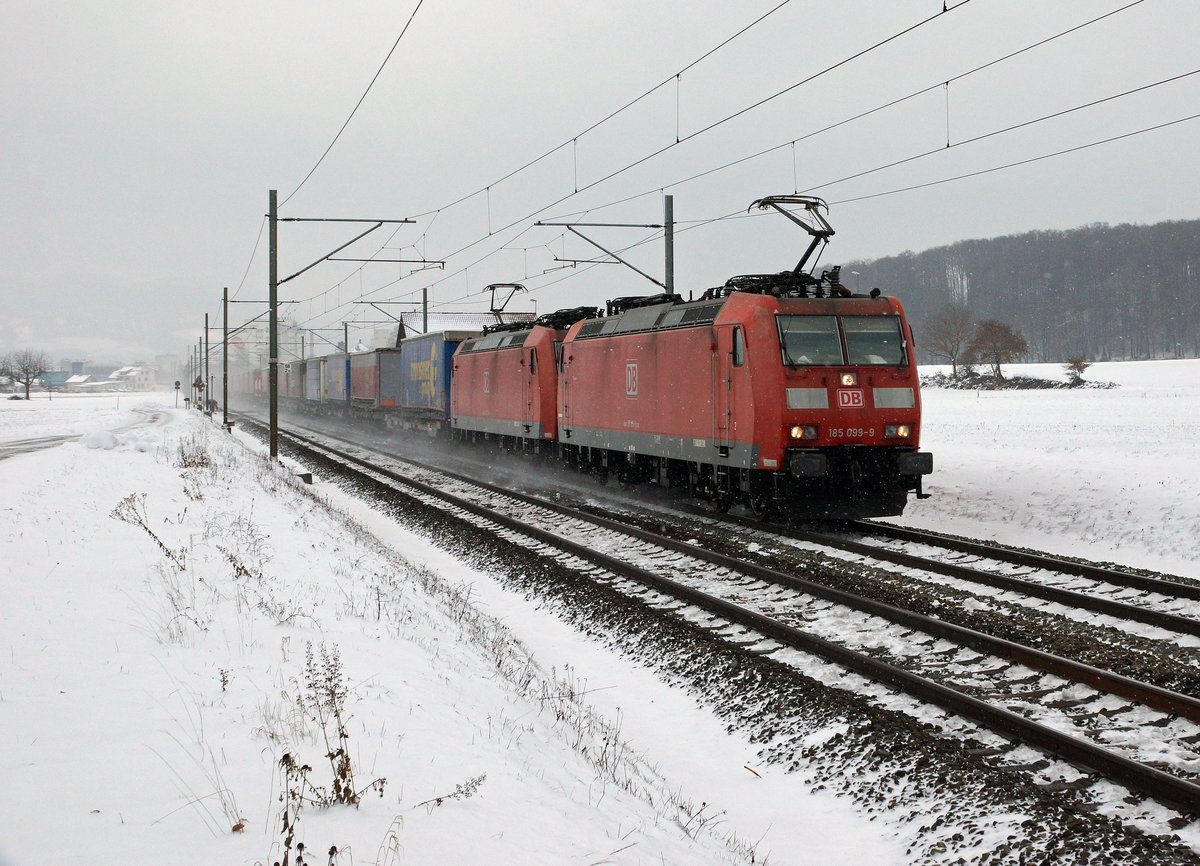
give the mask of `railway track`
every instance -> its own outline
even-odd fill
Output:
[[[978,586],[984,586],[1059,605],[1071,610],[1108,616],[1117,624],[1146,624],[1174,634],[1200,637],[1200,584],[1168,576],[1150,576],[1099,565],[1070,560],[873,521],[858,521],[848,524],[846,531],[821,531],[771,526],[766,537],[797,541],[844,552],[856,556]],[[721,515],[716,523],[762,532],[762,523]]]
[[[797,541],[956,580],[1020,594],[1030,599],[1040,599],[1076,610],[1111,616],[1116,622],[1143,623],[1176,634],[1200,637],[1200,582],[1169,575],[1144,574],[1096,564],[875,521],[852,521],[841,524],[839,530],[793,528],[687,506],[677,510],[713,524],[751,532],[764,539]]]
[[[941,534],[878,523],[859,522],[853,525],[858,538],[826,533],[795,533],[794,537],[834,545],[844,550],[1004,590],[1012,590],[1034,597],[1161,628],[1181,634],[1200,636],[1200,585],[1162,576],[1156,577],[1009,548],[952,538]],[[971,562],[947,560],[946,553],[969,557]],[[888,545],[900,541],[900,550]]]
[[[1108,566],[1055,557],[1041,553],[963,539],[935,532],[904,527],[879,521],[855,521],[849,526],[866,537],[879,536],[894,540],[922,543],[984,560],[994,560],[1017,566],[1075,576],[1100,583],[1108,583],[1147,592],[1161,592],[1192,600],[1200,600],[1200,583],[1171,579],[1165,576],[1151,576],[1125,571]]]
[[[1048,760],[1029,761],[1021,743],[1191,815],[1200,811],[1200,701],[1170,689],[844,590],[786,571],[606,517],[437,470],[403,463],[398,457],[296,437],[295,444],[426,502],[493,529],[544,556],[569,557],[593,577],[756,652],[781,657],[812,674],[813,656],[870,680],[876,701],[893,689],[910,696],[909,712],[921,717],[931,704],[973,724],[942,721],[1004,766],[1020,765],[1044,775],[1049,784],[1090,785],[1086,777],[1049,769]],[[820,674],[845,689],[845,674]],[[974,725],[1004,738],[989,741]]]

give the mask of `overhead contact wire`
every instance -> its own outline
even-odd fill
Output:
[[[595,207],[591,210],[601,210],[628,202],[661,189],[671,189],[764,156],[787,147],[793,147],[799,143],[910,100],[999,64],[1145,2],[1145,0],[1134,0],[1128,4],[999,57],[940,82],[922,88],[859,113],[803,135],[797,138],[759,151],[654,189],[632,195]]]
[[[577,146],[578,138],[594,130],[603,124],[627,110],[641,101],[684,73],[697,65],[764,20],[789,3],[792,0],[784,0],[749,24],[745,26],[702,55],[685,66],[677,73],[661,82],[593,124],[568,140],[547,151],[524,165],[510,172],[487,186],[459,198],[433,211],[428,211],[417,216],[424,216],[432,213],[435,219],[442,211],[453,207],[486,192],[490,197],[490,188],[512,177],[529,168],[568,145],[572,145],[575,150],[575,193],[579,193],[577,173],[578,169],[577,158]],[[310,302],[332,291],[346,281],[343,280],[309,299]],[[522,221],[518,221],[495,231],[489,230],[488,236],[476,242],[481,242],[492,236],[513,226]],[[563,198],[548,205],[543,210],[560,203],[567,199]],[[394,284],[397,280],[386,284],[372,291],[373,293],[381,289]],[[404,34],[403,30],[393,46],[393,52]],[[293,196],[300,189],[299,185],[284,201],[284,203]],[[316,165],[304,180],[301,185],[316,171]],[[337,140],[336,136],[326,151],[326,155]],[[453,252],[448,258],[460,253],[469,247]],[[349,117],[339,132],[338,137],[349,122]],[[387,61],[386,57],[384,63],[376,74],[376,79]],[[366,93],[360,98],[359,105],[365,99]],[[525,219],[531,218],[541,212],[539,211]],[[413,17],[421,4],[418,3],[417,9],[414,9]],[[489,221],[490,219],[490,200],[489,202]],[[347,279],[353,275],[353,272],[345,278]],[[408,23],[411,24],[412,18],[411,16]],[[374,84],[375,78],[370,84]],[[407,30],[407,23],[404,30]],[[357,104],[354,111],[357,111]],[[320,158],[324,160],[324,155]],[[357,271],[361,271],[361,266]],[[435,285],[443,281],[438,281]],[[391,51],[388,56],[390,59]]]
[[[923,89],[907,96],[890,102],[869,111],[860,114],[842,121],[837,124],[833,124],[829,126],[792,141],[757,153],[706,171],[669,185],[670,186],[674,186],[681,185],[690,181],[742,163],[751,159],[753,159],[771,152],[781,147],[792,146],[794,150],[795,142],[797,142],[829,130],[833,128],[860,118],[872,113],[883,110],[886,108],[912,98],[930,90],[937,86],[943,86],[941,85],[932,85],[931,87]],[[1133,2],[1127,4],[1115,10],[1109,12],[1061,32],[1038,42],[1032,44],[1002,57],[996,59],[959,75],[955,76],[943,84],[947,84],[969,75],[973,74],[992,65],[1002,62],[1024,52],[1028,51],[1083,28],[1103,19],[1124,11],[1145,1],[1143,0],[1133,0]],[[740,30],[702,56],[685,67],[678,73],[671,77],[676,79],[677,83],[677,91],[678,89],[678,76],[710,56],[718,50],[723,47],[766,18],[785,5],[788,0],[785,0],[785,2],[778,5],[750,24]],[[669,83],[670,79],[665,79],[663,82],[648,90],[640,96],[626,104],[626,105],[616,111],[611,113],[607,116],[586,129],[580,135],[595,129],[600,125],[623,111],[627,109],[662,87],[664,84]],[[689,138],[699,134],[704,131],[713,128],[721,123],[725,122],[762,104],[796,87],[805,82],[800,82],[796,84],[755,104],[740,112],[714,124],[688,137]],[[531,161],[524,166],[504,176],[501,180],[508,179],[521,171],[529,167],[560,149],[565,145],[560,145],[557,147],[552,149],[536,159]],[[565,196],[539,210],[532,214],[526,218],[531,218],[541,213],[545,210],[570,198],[570,196]],[[602,205],[595,209],[602,209],[602,208],[629,201],[649,193],[640,193],[636,195],[627,197],[616,202],[611,203],[608,205]],[[377,292],[398,282],[403,278],[403,276],[375,289],[363,296],[365,297],[377,293]],[[446,258],[449,258],[459,254],[470,247],[487,239],[486,238],[482,238],[465,247],[461,248]],[[931,16],[931,18],[924,21],[920,22],[907,30],[893,37],[893,39],[927,22],[937,16]],[[448,275],[444,278],[432,284],[433,285],[438,285],[461,272],[455,272],[454,274]],[[735,213],[726,217],[722,217],[715,220],[704,221],[702,225],[710,224],[713,222],[729,218],[729,216],[735,216],[739,215]],[[465,200],[479,194],[478,191],[462,198],[453,203],[460,203]],[[497,231],[492,233],[492,236],[500,231],[503,231],[519,223],[522,220],[517,220],[517,221]],[[343,280],[338,283],[335,287],[326,290],[325,294],[342,285],[345,281]],[[965,2],[969,2],[969,0],[964,0],[964,3],[956,4],[956,6],[944,11],[951,11],[961,5],[965,5]],[[565,143],[569,143],[577,145],[577,136]],[[473,263],[470,267],[486,259],[487,255]],[[440,214],[441,208],[433,212],[435,220],[438,214]],[[869,48],[853,56],[857,57],[871,49]],[[620,171],[623,171],[639,163],[634,163]],[[677,141],[679,140],[678,129],[678,116],[677,119]],[[576,188],[575,192],[579,192],[577,181],[576,178]],[[848,58],[841,63],[849,62],[848,61],[854,58]],[[815,75],[804,81],[809,81],[816,77]],[[610,178],[621,172],[617,172],[609,176]],[[589,184],[585,189],[595,184]],[[657,154],[652,154],[649,158]],[[260,229],[260,239],[261,237],[261,227]],[[344,305],[339,304],[339,308]],[[817,75],[824,74],[822,73],[817,73]],[[664,189],[667,187],[663,187],[659,189]],[[414,17],[416,11],[414,9]],[[348,275],[347,280],[351,275]],[[404,36],[402,32],[401,37]],[[399,40],[398,38],[397,43],[398,45]],[[357,270],[361,271],[361,268]],[[245,278],[243,277],[243,283]]]
[[[947,13],[940,11],[813,74],[755,103],[682,138],[680,142],[668,145],[574,191],[566,194],[528,214],[513,221],[498,229],[491,230],[489,235],[474,240],[446,256],[447,260],[487,240],[493,235],[501,233],[538,216],[551,208],[568,200],[578,194],[605,182],[675,147],[680,143],[687,142],[779,97],[887,44],[925,25]],[[964,0],[947,10],[954,11],[968,4],[972,0]],[[437,285],[462,271],[457,271],[430,285]],[[489,189],[485,188],[472,194],[476,195]],[[457,201],[465,201],[469,196]]]
[[[845,204],[907,192],[1014,168],[1107,144],[1176,125],[1200,118],[1198,113],[1111,137],[1037,156],[951,177],[872,194],[833,201],[831,205]],[[762,214],[747,214],[739,210],[722,216],[698,221],[684,228],[676,228],[676,235],[731,219],[754,218]],[[632,244],[619,250],[623,253],[655,240],[657,235]],[[979,137],[980,138],[1028,125],[1037,121],[1030,121],[1025,123]],[[1164,81],[1174,81],[1200,72],[1196,70]],[[554,281],[550,285],[570,279],[578,274],[571,274]],[[1061,115],[1068,112],[1059,112],[1038,120]],[[1154,85],[1148,85],[1128,92],[1133,93]]]
[[[932,15],[858,52],[735,113],[715,122],[608,175],[571,192],[529,214],[495,230],[489,226],[489,234],[473,241],[446,256],[448,260],[493,237],[539,215],[579,193],[605,182],[671,149],[681,143],[691,140],[826,74],[927,24],[949,11],[954,11],[972,1],[963,1]],[[785,0],[684,68],[679,74],[693,67],[784,6],[789,0]],[[674,75],[586,129],[581,135],[592,130],[673,80]],[[495,182],[501,182],[563,147],[576,141],[578,135]],[[490,185],[443,207],[426,213],[436,213],[490,190]],[[457,271],[433,283],[428,288],[440,284],[463,271]],[[398,279],[371,291],[368,296],[394,284]]]
[[[237,298],[247,278],[260,245],[263,233],[268,221],[267,217],[264,215],[261,222],[257,237],[248,262],[244,272],[232,297]]]
[[[1177,81],[1200,73],[1200,68],[1191,71],[1096,100],[986,133],[933,149],[831,181],[805,188],[804,192],[810,192],[918,160],[945,150],[973,143],[1082,110],[1129,96],[1150,89]]]
[[[882,197],[952,182],[1017,167],[1083,150],[1165,128],[1200,118],[1198,113],[1130,132],[1042,155],[964,174],[878,193],[849,198],[831,202],[829,204],[844,204]]]
[[[408,20],[386,56],[352,110],[328,146],[313,167],[294,190],[279,204],[282,208],[305,184],[309,180],[340,138],[364,101],[381,74],[412,23],[424,0],[418,0],[416,5]]]
[[[444,210],[462,203],[511,178],[533,166],[569,145],[577,145],[578,139],[591,132],[623,113],[676,79],[723,48],[791,2],[791,0],[784,0],[777,5],[727,38],[704,54],[689,63],[677,72],[647,90],[573,136],[489,184],[442,206],[439,210]]]
[[[805,139],[894,105],[982,70],[1040,46],[1140,4],[1145,0],[1134,0],[1131,3],[1022,48],[941,82],[824,128],[792,141],[690,177],[669,186],[675,186],[741,163]],[[1050,158],[1064,155],[1196,119],[1200,114],[1197,114],[1075,147],[1063,149],[1056,152],[939,180],[874,194],[841,200],[833,203],[841,204],[890,195],[1009,169]],[[1183,74],[1108,97],[1058,112],[956,143],[952,146],[970,143],[986,138],[1126,96],[1199,73],[1200,69]],[[777,93],[686,137],[681,142],[701,134],[735,118],[835,68],[909,32],[938,16],[934,15],[871,47]],[[696,222],[692,225],[676,231],[680,233],[726,220],[747,217],[740,210],[723,216]],[[586,186],[581,191],[613,177],[670,148],[669,146]],[[495,253],[489,253],[464,268],[457,271],[432,284],[438,285],[465,272]],[[574,194],[565,196],[524,218],[529,219],[570,198]],[[621,253],[642,246],[656,238],[658,234],[620,249]],[[662,188],[628,197],[617,202],[589,209],[601,209],[658,191]],[[539,290],[577,276],[580,271],[551,281],[537,290]],[[482,238],[454,252],[448,258],[461,253],[486,239]],[[460,298],[453,299],[437,306],[449,304],[468,299],[472,295],[468,294]],[[524,220],[516,220],[495,233],[502,232],[518,224]],[[397,280],[371,291],[368,295],[394,284]],[[910,161],[929,154],[921,154],[899,162]],[[952,7],[950,11],[971,1],[965,1]],[[586,271],[597,265],[593,264],[582,269]],[[894,164],[871,170],[876,172]],[[857,177],[871,172],[865,172],[851,177]],[[823,185],[830,185],[841,181],[833,181]],[[513,240],[523,235],[523,230]],[[652,93],[657,87],[646,93]]]

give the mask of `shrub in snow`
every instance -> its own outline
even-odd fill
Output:
[[[307,643],[303,681],[297,701],[301,709],[315,723],[324,743],[331,770],[332,780],[329,786],[315,784],[309,775],[314,770],[310,765],[299,763],[289,752],[279,761],[285,776],[285,790],[281,796],[282,801],[326,807],[336,805],[358,805],[363,794],[374,789],[381,797],[386,783],[386,778],[376,779],[361,789],[355,787],[354,766],[350,760],[347,701],[349,694],[337,645],[329,649],[322,643],[315,654],[312,644]]]
[[[963,372],[956,378],[940,372],[921,377],[921,387],[966,390],[1056,390],[1080,387],[1084,388],[1107,389],[1118,387],[1115,383],[1078,381],[1064,382],[1024,376],[1014,376],[1004,379],[998,379],[991,375]]]
[[[214,465],[206,446],[201,440],[200,436],[194,435],[180,441],[177,455],[176,466],[185,469],[210,469]]]
[[[1091,364],[1082,356],[1074,356],[1068,358],[1063,368],[1068,376],[1070,386],[1075,387],[1080,386],[1083,382],[1083,374]]]

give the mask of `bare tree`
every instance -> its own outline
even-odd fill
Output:
[[[8,372],[13,379],[24,386],[25,392],[25,400],[29,399],[32,384],[46,373],[49,367],[49,360],[45,353],[29,349],[12,353],[7,360]]]
[[[953,377],[958,378],[958,363],[965,357],[966,349],[973,335],[974,323],[966,306],[958,302],[952,302],[941,309],[928,324],[924,337],[924,341],[930,354],[938,358],[943,358],[951,363]]]
[[[991,365],[994,377],[999,380],[1003,379],[1001,364],[1011,362],[1024,355],[1028,347],[1026,339],[1008,324],[990,319],[981,321],[976,325],[974,334],[967,348],[968,354],[979,359],[983,362]]]

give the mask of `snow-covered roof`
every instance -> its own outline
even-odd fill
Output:
[[[113,371],[109,376],[110,379],[126,379],[136,377],[142,373],[142,367],[126,366]]]

